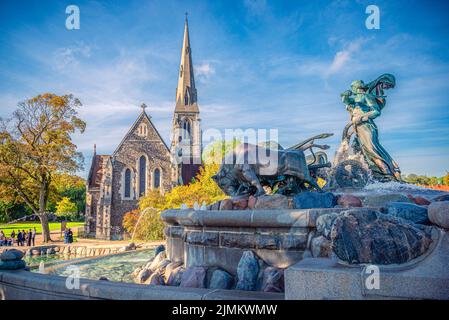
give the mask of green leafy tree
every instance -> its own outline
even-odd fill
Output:
[[[59,216],[68,216],[73,215],[77,213],[77,207],[75,203],[71,201],[68,197],[64,197],[59,201],[56,206],[56,214]]]
[[[449,186],[449,172],[443,177],[442,181],[443,179],[443,185],[448,186]]]
[[[428,185],[433,186],[437,185],[439,184],[439,180],[438,177],[432,176],[433,177],[429,177],[428,184]]]
[[[404,177],[404,180],[409,183],[414,184],[418,183],[417,180],[418,182],[418,177],[417,175],[412,173],[413,174],[410,174]]]
[[[424,175],[417,175],[412,173],[412,174],[407,175],[402,179],[407,182],[413,184],[417,184],[427,186],[435,186],[443,184],[444,185],[449,185],[449,173],[446,176],[438,178],[439,177],[433,176],[429,177]]]
[[[85,203],[86,189],[85,180],[77,176],[64,173],[59,173],[54,175],[51,187],[51,195],[48,206],[49,211],[56,211],[56,203],[64,197],[66,197],[76,204],[77,208],[77,214],[85,213]]]

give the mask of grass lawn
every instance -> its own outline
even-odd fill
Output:
[[[26,230],[26,231],[30,229],[36,228],[37,233],[41,233],[42,232],[42,228],[40,222],[18,222],[20,223],[15,223],[7,225],[3,224],[0,225],[0,230],[3,230],[6,236],[9,237],[13,229],[16,233],[17,236],[18,230],[18,229],[22,230]],[[56,231],[60,230],[61,226],[61,222],[49,222],[50,231]],[[71,228],[76,227],[83,226],[84,222],[67,222],[67,226]]]

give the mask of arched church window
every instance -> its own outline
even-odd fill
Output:
[[[191,131],[191,126],[190,121],[186,119],[183,123],[183,138],[186,139],[190,139]]]
[[[153,186],[154,189],[158,189],[160,187],[161,183],[161,176],[160,169],[156,168],[158,169],[155,169],[154,173]]]
[[[139,160],[139,196],[145,195],[146,189],[146,158],[145,156],[141,156]]]
[[[131,196],[131,171],[129,168],[125,170],[125,197],[128,198]]]
[[[190,100],[190,92],[188,87],[187,86],[184,99],[185,101],[184,100],[185,105],[188,105]]]
[[[191,133],[191,125],[190,121],[187,121],[187,131],[186,129],[187,134],[187,138],[190,139]]]
[[[146,136],[148,132],[147,125],[145,123],[141,123],[143,124],[140,124],[137,130],[137,134],[142,137]]]

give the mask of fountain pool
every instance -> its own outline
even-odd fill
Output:
[[[23,259],[24,259],[27,265],[28,266],[33,269],[35,267],[39,266],[40,263],[43,262],[46,264],[63,261],[72,260],[72,259],[79,258],[79,256],[72,255],[58,254],[48,254],[50,255],[30,256],[26,255]]]
[[[130,283],[134,282],[131,274],[136,268],[142,266],[147,263],[150,258],[154,256],[154,250],[150,250],[141,250],[107,256],[90,258],[84,258],[73,260],[73,263],[69,262],[72,260],[63,261],[64,257],[55,258],[47,261],[52,262],[51,266],[45,268],[45,273],[63,276],[73,275],[73,266],[79,267],[80,277],[83,278],[97,280],[101,277],[106,277],[109,281],[130,282]],[[31,272],[39,272],[39,267],[38,266],[39,262],[35,261],[37,264],[31,265]],[[62,261],[59,263],[53,264],[54,261]]]

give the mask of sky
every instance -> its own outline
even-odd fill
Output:
[[[141,111],[139,105],[146,102],[148,112],[165,141],[169,144],[185,16],[188,11],[191,46],[203,129],[278,129],[279,141],[284,146],[290,146],[315,134],[330,132],[336,135],[325,141],[331,145],[331,157],[340,143],[342,129],[349,119],[339,94],[348,89],[353,80],[360,79],[369,82],[385,72],[396,75],[396,88],[389,90],[386,107],[375,121],[379,128],[381,142],[406,174],[410,173],[443,176],[449,168],[449,1],[301,0],[149,1],[141,0],[113,1],[64,1],[0,0],[0,117],[9,118],[18,102],[45,92],[60,94],[73,93],[83,104],[79,114],[88,124],[84,134],[76,134],[73,139],[85,158],[85,169],[78,174],[86,177],[95,143],[99,154],[112,154]],[[365,25],[367,6],[373,4],[380,9],[380,29],[368,29]],[[76,5],[80,10],[80,30],[66,29],[67,5]]]

